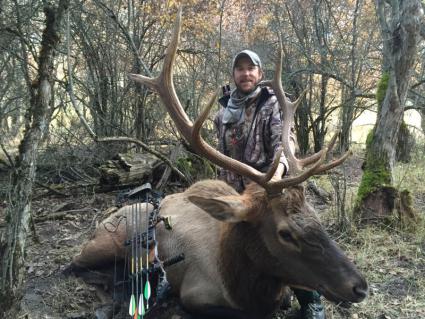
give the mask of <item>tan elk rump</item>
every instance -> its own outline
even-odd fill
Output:
[[[185,260],[168,268],[167,275],[173,290],[188,311],[200,314],[211,314],[217,309],[248,313],[255,318],[263,318],[272,313],[279,305],[287,286],[319,291],[329,300],[359,302],[366,297],[368,288],[365,280],[353,264],[328,236],[315,213],[305,200],[303,187],[299,185],[312,175],[325,171],[342,163],[348,154],[328,164],[323,163],[330,149],[323,150],[307,159],[298,160],[289,146],[289,131],[297,104],[286,100],[280,81],[281,55],[277,64],[275,77],[271,84],[282,107],[284,116],[282,144],[290,165],[291,177],[276,181],[271,179],[277,167],[279,153],[269,172],[262,173],[242,163],[225,156],[207,144],[198,133],[214,101],[214,99],[194,124],[190,121],[177,98],[172,80],[172,70],[179,40],[181,13],[180,9],[173,38],[167,50],[163,69],[158,78],[152,79],[139,75],[129,75],[134,80],[147,85],[159,94],[179,131],[198,153],[220,166],[250,178],[254,183],[249,184],[242,196],[222,181],[207,180],[196,183],[184,192],[167,196],[161,204],[161,216],[171,216],[174,226],[172,231],[166,230],[162,224],[158,225],[158,246],[160,258],[164,260],[182,253],[186,256]],[[74,259],[73,264],[80,267],[96,267],[100,262],[113,261],[115,255],[123,256],[124,252],[111,239],[111,233],[106,234],[101,224],[95,236]],[[124,207],[115,216],[129,214],[131,207]],[[123,228],[113,236],[127,238]],[[97,251],[112,253],[108,256],[103,255],[96,261]],[[145,213],[141,210],[141,222],[143,227]]]

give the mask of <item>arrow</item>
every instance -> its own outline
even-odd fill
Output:
[[[134,294],[132,294],[131,297],[129,305],[129,315],[132,316],[134,315],[136,311],[136,307]]]
[[[132,227],[131,231],[132,235],[131,240],[131,272],[132,276],[131,277],[132,293],[130,298],[129,309],[129,315],[133,317],[133,316],[137,315],[137,311],[136,300],[134,293],[134,277],[135,266],[134,253],[134,249],[137,249],[134,242],[135,238],[135,228],[134,230],[135,221],[134,206],[132,206],[131,209],[131,227]]]
[[[140,236],[140,240],[138,243],[138,252],[139,256],[136,255],[136,259],[138,264],[138,269],[137,278],[139,277],[139,273],[142,273],[143,269],[142,252],[143,247],[142,240],[141,232],[142,226],[141,227],[142,213],[142,207],[140,202],[139,200],[138,207],[138,211],[137,209],[139,219],[137,224],[137,228],[139,236]],[[139,319],[142,318],[145,314],[145,309],[143,301],[143,293],[144,292],[140,291],[138,301],[138,311]],[[140,280],[140,286],[144,285],[143,284],[143,278],[141,275]],[[138,286],[139,288],[139,283]]]
[[[146,281],[145,287],[144,290],[144,296],[147,302],[147,308],[146,306],[147,310],[149,306],[149,299],[151,295],[151,289],[149,281]]]
[[[149,280],[149,244],[147,239],[146,248],[146,281],[144,289],[144,296],[146,300],[147,304],[146,305],[146,309],[149,309],[149,299],[151,295],[151,290]],[[148,193],[146,196],[146,215],[147,221],[146,238],[150,237],[149,236],[149,222],[148,203]]]
[[[143,317],[145,314],[145,309],[143,299],[143,297],[141,293],[139,300],[138,308],[139,314],[140,315]]]

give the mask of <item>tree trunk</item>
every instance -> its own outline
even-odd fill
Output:
[[[300,154],[304,155],[308,153],[309,147],[309,129],[307,129],[309,126],[309,121],[310,105],[306,99],[304,98],[301,103],[296,112],[295,117],[295,126],[297,142]],[[302,83],[301,79],[294,79],[291,81],[291,85],[295,94],[295,96],[299,97],[303,90]]]
[[[397,139],[396,152],[396,160],[397,162],[408,163],[411,161],[412,156],[412,152],[415,146],[415,139],[411,132],[409,130],[407,125],[403,120],[402,122],[399,131]]]
[[[318,1],[314,5],[314,23],[315,33],[318,47],[318,52],[320,55],[320,66],[326,67],[330,65],[329,60],[329,50],[327,44],[327,34],[329,31],[329,18],[326,7],[322,2]],[[329,76],[323,74],[321,75],[320,98],[318,116],[314,121],[312,120],[314,147],[314,151],[317,152],[323,149],[325,136],[327,131],[326,124],[326,98],[328,91]]]
[[[393,186],[393,171],[398,132],[402,122],[410,75],[415,60],[419,39],[419,29],[422,16],[421,4],[419,0],[392,1],[390,6],[385,0],[377,0],[376,7],[383,37],[383,63],[384,75],[388,74],[388,82],[383,100],[378,109],[377,121],[373,130],[372,137],[366,148],[366,159],[364,172],[358,193],[358,198],[355,213],[362,220],[370,220],[386,218],[392,215],[400,194]],[[374,214],[372,207],[379,207],[380,213],[374,219]]]
[[[297,134],[296,135],[300,153],[303,155],[307,154],[310,146],[309,141],[309,132],[308,128],[309,120],[308,114],[310,105],[304,100],[299,107],[296,114],[296,130]]]
[[[355,9],[353,13],[353,23],[350,56],[351,68],[350,77],[351,88],[349,89],[345,87],[342,90],[342,99],[343,103],[341,113],[341,131],[339,137],[339,148],[340,152],[344,152],[349,149],[351,142],[351,138],[352,124],[354,119],[355,99],[355,88],[357,84],[357,57],[358,27],[358,19],[361,13],[361,9],[363,4],[363,0],[356,0]]]
[[[317,152],[323,149],[324,143],[324,139],[327,131],[326,124],[326,101],[327,87],[329,79],[327,76],[322,75],[321,78],[320,101],[319,108],[319,114],[316,120],[312,121],[313,123],[313,127],[314,151]]]
[[[24,263],[27,234],[29,227],[32,188],[35,178],[35,170],[37,162],[37,151],[50,122],[50,113],[54,77],[53,73],[55,49],[59,41],[58,31],[64,12],[68,6],[69,0],[60,0],[58,8],[45,7],[46,27],[43,33],[39,59],[38,86],[26,118],[26,129],[19,147],[19,155],[12,178],[12,185],[10,195],[10,200],[6,209],[7,222],[7,228],[3,238],[1,238],[0,253],[1,257],[0,306],[1,311],[0,318],[10,308],[19,301],[25,276],[25,267]]]
[[[421,109],[420,108],[421,120],[421,125],[422,133],[425,134],[425,108]]]
[[[339,148],[340,152],[344,152],[348,150],[350,146],[351,142],[351,135],[353,119],[354,115],[355,101],[354,95],[352,90],[349,90],[351,94],[347,94],[348,89],[344,88],[342,94],[342,100],[344,101],[342,105],[341,113],[340,117],[341,129],[339,136]]]

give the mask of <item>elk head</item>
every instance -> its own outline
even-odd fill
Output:
[[[279,180],[272,179],[278,165],[281,151],[277,153],[269,171],[263,173],[243,163],[223,155],[204,141],[200,134],[200,129],[214,103],[216,95],[211,99],[208,105],[195,122],[191,122],[180,103],[175,91],[173,81],[173,67],[180,35],[181,8],[178,15],[174,34],[166,52],[163,69],[158,78],[149,78],[141,75],[129,74],[130,78],[149,87],[158,93],[180,133],[190,144],[197,153],[219,166],[249,178],[253,182],[241,196],[237,194],[211,198],[208,194],[200,196],[195,193],[187,196],[190,201],[217,219],[227,222],[229,227],[247,227],[261,236],[260,241],[251,243],[247,250],[252,252],[252,258],[257,260],[260,254],[263,260],[259,261],[259,267],[266,267],[268,273],[272,274],[287,284],[296,287],[318,290],[328,298],[334,300],[344,300],[358,302],[365,298],[367,291],[367,283],[353,265],[326,233],[312,209],[305,200],[303,187],[299,185],[311,176],[328,170],[341,164],[348,156],[348,152],[338,159],[325,164],[326,158],[335,143],[336,134],[332,139],[329,147],[305,159],[297,159],[289,143],[289,134],[295,111],[300,99],[293,103],[287,100],[280,80],[282,59],[282,49],[277,60],[274,80],[267,83],[273,88],[283,112],[282,139],[283,150],[288,160],[290,176]]]

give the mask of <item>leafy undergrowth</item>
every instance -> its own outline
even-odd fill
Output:
[[[335,190],[335,184],[330,178],[323,176],[314,179],[318,186],[333,194],[333,201],[326,203],[313,195],[309,197],[332,236],[355,262],[366,277],[370,286],[370,294],[366,300],[359,304],[353,304],[348,308],[325,301],[327,319],[408,319],[425,318],[425,208],[425,162],[418,156],[413,164],[405,164],[397,167],[397,187],[410,189],[414,197],[415,207],[422,219],[414,227],[404,228],[396,225],[384,227],[371,226],[361,227],[352,223],[350,214],[361,173],[361,158],[352,157],[340,174],[345,180],[346,189],[345,206],[346,210],[344,231],[339,227]],[[116,194],[93,194],[64,199],[52,197],[35,200],[33,206],[36,235],[30,234],[27,261],[28,280],[20,314],[14,318],[65,318],[69,319],[86,318],[100,318],[111,310],[101,307],[109,298],[103,291],[102,284],[88,284],[77,278],[64,276],[62,272],[91,235],[97,223],[104,218],[104,212],[114,204]],[[175,300],[171,300],[154,318],[187,319]],[[297,302],[293,299],[292,310],[276,313],[274,319],[296,318]],[[114,318],[127,318],[126,309]],[[3,217],[0,209],[0,228]],[[44,216],[55,216],[51,220]]]

